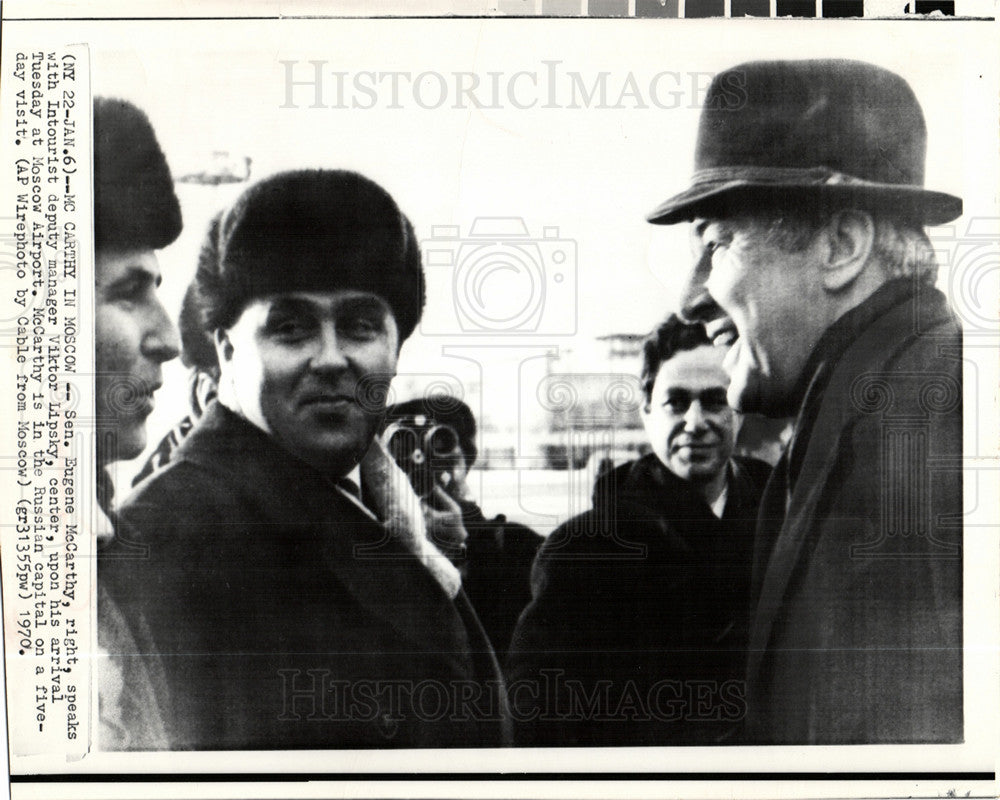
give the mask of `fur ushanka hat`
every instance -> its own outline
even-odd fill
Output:
[[[174,189],[170,171],[153,129],[145,113],[125,100],[97,97],[94,101],[94,199],[95,245],[97,249],[160,249],[175,241],[182,229],[181,211]]]
[[[248,188],[227,211],[212,220],[199,260],[196,282],[207,331],[231,326],[249,301],[269,295],[297,291],[334,291],[350,289],[369,292],[384,298],[394,314],[401,342],[408,338],[420,320],[424,299],[425,287],[419,248],[412,225],[385,189],[356,172],[337,170],[300,170],[275,174]]]

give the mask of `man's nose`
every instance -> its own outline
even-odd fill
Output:
[[[707,290],[706,283],[711,273],[711,254],[704,249],[692,265],[687,277],[683,285],[680,297],[680,316],[686,323],[705,323],[725,316],[724,312]]]
[[[161,304],[157,301],[149,322],[149,326],[144,335],[141,344],[142,351],[145,356],[159,363],[169,361],[177,357],[180,351],[180,345],[177,330]]]
[[[707,426],[705,413],[700,400],[693,400],[684,415],[684,420],[685,430],[692,431],[699,431],[703,429]]]
[[[324,370],[339,369],[346,367],[348,362],[343,349],[343,343],[338,336],[335,323],[326,322],[321,325],[319,335],[316,342],[316,347],[309,364],[313,369],[320,371]]]

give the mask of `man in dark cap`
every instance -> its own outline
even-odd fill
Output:
[[[507,742],[507,719],[498,664],[451,564],[428,542],[416,500],[402,473],[375,440],[401,345],[417,326],[423,301],[423,274],[413,227],[384,189],[355,172],[305,170],[278,174],[251,187],[212,225],[195,284],[206,330],[213,332],[220,370],[218,396],[161,470],[140,485],[122,510],[149,558],[117,576],[125,586],[123,612],[144,619],[151,633],[150,653],[163,654],[171,702],[165,723],[173,747],[185,749],[251,749],[497,746]]]
[[[155,252],[173,242],[181,232],[181,214],[167,163],[144,112],[124,100],[97,98],[94,104],[96,299],[96,413],[99,426],[98,458],[102,466],[138,456],[146,445],[145,421],[152,409],[152,395],[162,384],[161,364],[178,356],[176,332],[155,293],[162,278]]]
[[[118,461],[137,457],[146,444],[146,419],[153,409],[153,395],[162,383],[161,364],[177,356],[176,332],[156,294],[162,277],[155,251],[172,243],[181,232],[181,213],[168,166],[146,114],[127,101],[97,97],[94,102],[94,211],[96,266],[95,318],[97,503],[103,515],[98,514],[98,637],[104,656],[99,662],[100,708],[100,746],[104,749],[129,749],[139,747],[164,747],[167,743],[162,714],[167,702],[157,659],[138,664],[130,658],[145,632],[141,624],[123,615],[105,580],[106,573],[135,560],[137,555],[113,508],[113,487],[108,468]]]
[[[692,186],[659,206],[648,219],[657,225],[691,221],[695,258],[686,286],[684,313],[705,323],[717,344],[727,346],[731,404],[743,411],[796,416],[795,430],[762,501],[754,560],[755,613],[750,636],[748,734],[753,742],[776,743],[956,742],[962,740],[962,423],[962,336],[958,321],[935,285],[937,266],[923,226],[950,222],[963,212],[960,198],[923,188],[926,133],[921,107],[905,79],[868,63],[829,60],[753,62],[730,69],[712,81],[701,120]],[[732,103],[731,86],[742,87],[741,102]]]
[[[746,630],[753,534],[758,505],[770,468],[764,462],[733,456],[738,417],[725,400],[729,379],[722,367],[722,353],[712,346],[701,324],[686,324],[672,314],[644,342],[641,379],[645,398],[642,416],[653,452],[604,473],[595,483],[592,509],[561,526],[548,536],[532,570],[533,598],[518,621],[506,667],[519,743],[550,746],[715,744],[735,742],[745,713]]]
[[[509,520],[502,514],[487,519],[473,496],[467,478],[478,457],[476,419],[467,404],[455,397],[436,394],[395,404],[388,409],[386,422],[406,427],[400,432],[405,443],[410,441],[406,434],[443,430],[418,452],[422,460],[426,457],[432,484],[428,486],[427,519],[429,533],[444,553],[459,551],[454,559],[462,575],[464,588],[500,660],[504,660],[519,614],[531,599],[530,574],[532,562],[544,539],[531,528]],[[462,526],[456,540],[450,518],[438,512],[447,503],[457,504]],[[407,447],[402,459],[404,465],[414,448]],[[390,441],[389,448],[395,457],[400,458]]]

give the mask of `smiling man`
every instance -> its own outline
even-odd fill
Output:
[[[755,613],[750,638],[748,733],[753,742],[798,744],[953,742],[962,740],[962,337],[958,321],[935,284],[938,269],[924,226],[951,222],[963,212],[960,198],[923,188],[926,133],[921,107],[906,80],[875,65],[850,61],[779,61],[742,64],[716,77],[705,99],[691,187],[656,208],[649,220],[661,224],[691,221],[695,255],[686,286],[684,314],[706,324],[716,344],[728,345],[729,401],[741,411],[796,417],[793,436],[762,501],[754,568]],[[733,108],[722,87],[742,86],[744,101]]]
[[[365,393],[385,388],[395,369],[400,340],[398,327],[386,301],[372,292],[344,289],[331,292],[285,292],[251,301],[229,328],[218,328],[218,346],[223,379],[220,384],[221,403],[272,436],[284,448],[325,475],[344,476],[360,463],[381,423],[385,409],[377,402],[364,403]]]
[[[194,280],[205,328],[213,333],[220,368],[218,395],[162,468],[139,485],[122,512],[149,557],[116,573],[115,587],[127,615],[143,619],[151,634],[145,657],[162,656],[171,703],[165,722],[174,749],[316,749],[504,745],[507,722],[498,664],[452,565],[427,541],[416,496],[375,439],[402,344],[418,324],[423,300],[423,272],[412,226],[385,190],[355,172],[301,171],[275,175],[248,189],[211,227]]]
[[[746,634],[753,532],[758,502],[770,468],[762,462],[732,457],[738,420],[725,399],[729,380],[722,368],[723,351],[712,346],[701,325],[688,325],[671,316],[646,339],[641,377],[645,398],[642,415],[653,453],[601,475],[594,488],[594,509],[569,521],[548,537],[533,567],[533,598],[515,629],[507,669],[519,743],[552,746],[706,744],[737,741],[745,707]]]

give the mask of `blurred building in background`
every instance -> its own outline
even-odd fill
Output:
[[[189,183],[216,186],[222,184],[248,182],[251,176],[251,169],[252,159],[245,155],[233,155],[228,151],[218,150],[212,152],[207,158],[199,160],[197,165],[187,167],[175,172],[174,180],[179,183]]]
[[[548,469],[580,469],[589,466],[598,473],[608,466],[633,458],[649,450],[640,415],[643,399],[638,373],[641,360],[642,333],[613,333],[595,338],[589,346],[567,349],[557,358],[550,361],[548,373],[539,392],[539,401],[547,416],[545,429],[537,443]]]

